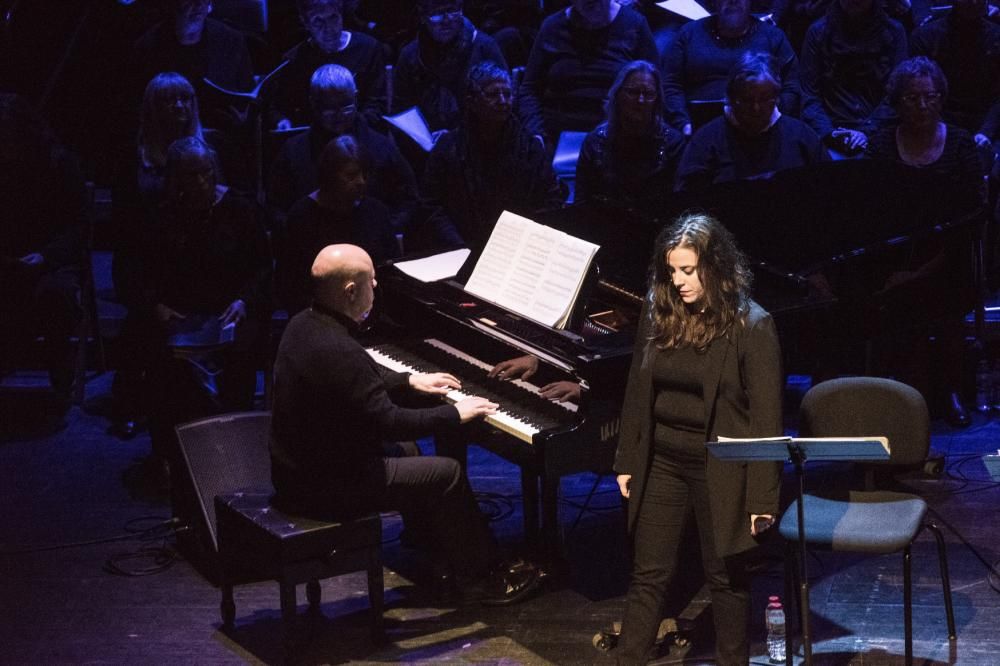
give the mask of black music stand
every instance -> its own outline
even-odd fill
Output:
[[[798,481],[798,500],[797,505],[799,556],[799,616],[802,635],[804,662],[807,666],[812,666],[811,639],[809,624],[809,597],[805,533],[804,528],[804,464],[807,459],[819,461],[885,461],[889,459],[889,442],[885,437],[851,438],[803,438],[779,437],[755,439],[730,439],[722,438],[718,441],[705,443],[710,453],[720,460],[738,462],[775,461],[789,461],[793,463]],[[790,653],[786,655],[786,663],[794,657]]]

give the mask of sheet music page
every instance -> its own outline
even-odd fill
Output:
[[[674,13],[691,20],[697,20],[711,15],[704,7],[694,0],[666,0],[655,4],[661,8]]]
[[[392,116],[382,116],[385,120],[402,131],[410,137],[422,148],[429,153],[434,145],[434,140],[426,121],[417,107],[412,107],[400,113]]]
[[[399,262],[395,262],[393,265],[407,275],[423,282],[432,282],[450,278],[455,276],[468,257],[471,251],[465,247],[424,258]]]
[[[600,247],[552,228],[541,225],[505,210],[501,215],[487,244],[465,288],[466,291],[551,327],[564,329],[592,259]]]
[[[560,134],[552,164],[553,168],[557,175],[572,175],[576,173],[576,168],[583,143],[587,135],[586,132],[565,131]]]

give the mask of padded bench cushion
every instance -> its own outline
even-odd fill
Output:
[[[269,493],[244,493],[216,496],[215,504],[221,548],[253,549],[255,558],[285,564],[326,557],[334,554],[378,546],[381,542],[381,521],[378,514],[372,513],[341,523],[326,522],[287,514],[271,506]]]

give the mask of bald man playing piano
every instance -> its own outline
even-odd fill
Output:
[[[391,396],[407,391],[441,396],[461,386],[457,378],[447,373],[384,373],[353,336],[371,311],[374,302],[375,268],[369,255],[358,246],[342,244],[324,247],[310,269],[314,287],[313,305],[291,319],[280,342],[274,367],[274,398],[270,448],[276,505],[286,511],[318,518],[336,519],[371,511],[405,510],[419,513],[430,530],[438,565],[435,575],[468,588],[485,604],[508,604],[524,599],[538,584],[542,573],[530,563],[500,564],[496,544],[458,463],[450,458],[434,456],[386,457],[384,443],[432,435],[497,412],[498,405],[480,397],[467,397],[455,403],[416,409],[397,406]]]

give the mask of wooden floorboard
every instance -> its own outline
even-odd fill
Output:
[[[4,512],[0,565],[0,663],[111,663],[204,664],[279,663],[281,656],[277,584],[262,582],[236,588],[237,624],[229,634],[220,631],[219,592],[183,559],[154,576],[126,577],[105,572],[105,560],[143,545],[132,540],[27,553],[17,551],[82,542],[122,534],[128,522],[146,516],[169,518],[169,502],[151,489],[141,463],[150,450],[147,436],[124,443],[105,434],[107,422],[73,407],[60,424],[31,429],[29,415],[37,397],[0,395],[0,414],[8,432],[0,443],[0,491]],[[614,657],[592,647],[592,635],[621,616],[629,562],[613,480],[602,479],[589,511],[576,518],[595,477],[582,474],[563,483],[560,519],[566,542],[568,574],[525,603],[504,610],[474,605],[441,606],[421,584],[419,558],[397,541],[399,518],[386,516],[386,645],[370,644],[364,575],[356,574],[325,581],[320,617],[307,616],[304,593],[299,590],[299,638],[308,639],[302,658],[307,663],[356,663],[611,664]],[[970,547],[990,564],[1000,558],[1000,491],[989,479],[980,457],[998,447],[1000,422],[978,416],[974,427],[956,432],[936,423],[932,449],[947,456],[948,472],[942,479],[911,478],[904,483],[927,498],[935,520],[945,528],[959,641],[949,646],[934,541],[927,533],[913,547],[915,655],[917,664],[1000,664],[1000,595],[987,583],[987,569]],[[823,554],[809,557],[816,664],[903,664],[902,569],[901,556],[869,557]],[[514,467],[484,452],[475,452],[469,467],[473,488],[509,497],[515,512],[493,526],[505,547],[516,551],[521,537],[518,475]],[[710,663],[713,650],[706,592],[700,591],[682,615],[694,619],[691,645],[666,647],[657,663]],[[754,583],[753,663],[764,663],[763,609],[767,594],[782,592],[780,544],[772,544],[770,566]],[[835,468],[820,468],[810,482],[822,485],[837,477]],[[108,390],[108,376],[90,382],[90,395]],[[123,561],[123,566],[148,566],[150,561]],[[698,567],[685,561],[685,579]]]

